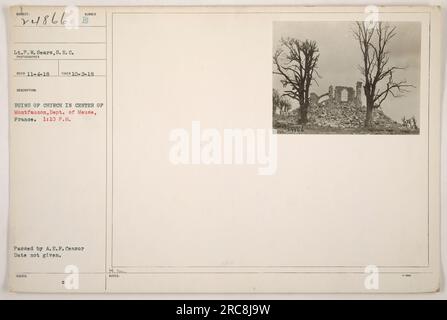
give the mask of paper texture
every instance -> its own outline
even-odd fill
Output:
[[[11,7],[10,12],[9,77],[10,93],[10,239],[9,254],[10,290],[22,292],[433,292],[439,289],[440,139],[440,9],[432,7],[271,7]]]

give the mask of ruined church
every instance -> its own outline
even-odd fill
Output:
[[[319,96],[315,93],[310,93],[310,105],[319,107],[322,106],[330,106],[335,104],[340,106],[347,105],[353,105],[360,108],[362,105],[361,93],[362,91],[362,82],[357,82],[355,88],[351,87],[343,86],[335,86],[329,85],[328,92]]]

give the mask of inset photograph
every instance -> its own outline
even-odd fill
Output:
[[[419,22],[294,22],[282,21],[273,23],[273,60],[272,119],[274,128],[278,134],[419,134],[420,122],[420,98],[419,94],[420,74],[421,28]]]

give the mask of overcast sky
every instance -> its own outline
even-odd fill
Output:
[[[311,91],[320,95],[327,92],[329,85],[349,86],[354,87],[357,81],[363,81],[358,66],[361,62],[362,57],[359,45],[353,35],[352,31],[355,24],[351,22],[275,22],[273,36],[273,52],[277,49],[281,38],[291,37],[301,40],[316,40],[320,50],[320,57],[318,63],[318,71],[321,76],[318,80],[319,86],[313,84]],[[416,87],[402,97],[396,98],[389,95],[382,105],[384,112],[396,121],[400,121],[403,116],[410,117],[414,115],[419,122],[420,49],[421,38],[420,22],[389,22],[396,27],[396,35],[389,44],[390,58],[389,66],[407,67],[406,69],[395,73],[393,77],[396,81],[405,80]],[[273,84],[279,91],[283,90],[280,81],[280,76],[274,75]]]

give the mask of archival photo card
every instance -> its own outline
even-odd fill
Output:
[[[420,126],[420,80],[421,26],[419,22],[372,21],[365,23],[361,21],[350,22],[340,21],[335,22],[313,21],[309,22],[289,21],[282,21],[273,23],[273,71],[272,110],[273,126],[278,133],[327,134],[419,134]]]
[[[9,286],[15,292],[289,293],[294,292],[360,292],[364,293],[435,292],[440,288],[440,220],[441,10],[436,7],[373,7],[308,7],[39,7],[10,7],[9,78],[10,171]]]

